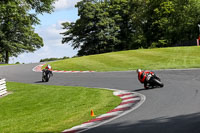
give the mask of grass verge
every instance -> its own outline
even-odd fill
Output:
[[[120,98],[114,96],[110,90],[99,89],[91,88],[77,87],[55,86],[28,84],[11,82],[7,82],[7,89],[13,93],[9,95],[0,99],[0,133],[34,133],[38,132],[59,133],[63,130],[82,123],[87,121],[91,119],[90,112],[92,108],[97,116],[101,114],[105,113],[109,111],[115,107],[121,102]]]
[[[0,64],[0,66],[4,66],[11,65],[16,65],[14,64]]]
[[[134,70],[138,68],[145,69],[172,69],[193,68],[200,68],[200,47],[194,46],[190,47],[175,47],[165,48],[145,49],[133,50],[117,52],[108,53],[104,54],[87,56],[68,59],[54,62],[50,62],[54,70],[70,70],[74,71],[78,70],[85,71],[83,70],[104,71],[121,71]]]

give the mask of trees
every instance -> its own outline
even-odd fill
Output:
[[[112,18],[110,18],[108,11],[107,3],[95,0],[84,0],[80,2],[75,6],[79,8],[78,12],[80,17],[81,18],[76,21],[76,23],[68,23],[70,22],[63,23],[63,29],[67,29],[67,31],[63,33],[61,33],[65,36],[61,42],[66,43],[72,41],[72,46],[75,48],[80,48],[79,52],[78,50],[78,55],[82,55],[95,54],[113,51],[115,46],[119,43],[119,39],[117,37],[119,29],[115,22]]]
[[[131,8],[128,0],[84,0],[75,5],[78,9],[78,15],[81,17],[74,23],[68,23],[70,22],[63,23],[63,29],[66,29],[66,32],[62,33],[64,35],[62,43],[66,43],[71,42],[74,49],[80,48],[78,55],[98,54],[101,53],[130,49],[130,43],[131,34],[133,33],[132,26],[130,11]]]
[[[143,45],[144,48],[153,47],[161,47],[172,46],[176,44],[180,44],[186,41],[192,40],[196,39],[197,35],[197,25],[200,21],[200,2],[196,0],[160,0],[156,1],[152,0],[147,0],[145,4],[143,6],[144,12],[142,16],[143,17],[143,21],[141,22],[143,34],[139,34],[136,38],[139,38],[139,36],[142,36],[145,41],[145,45]]]
[[[0,1],[0,18],[1,16],[0,23],[0,51],[3,57],[5,62],[8,63],[9,61],[9,57],[12,56],[16,56],[24,52],[32,52],[39,48],[43,46],[43,41],[41,37],[36,33],[34,32],[34,28],[31,26],[34,25],[39,24],[39,21],[36,15],[38,13],[49,12],[49,13],[53,10],[52,4],[53,0],[32,0],[34,1],[26,0],[2,0],[4,1]],[[35,10],[35,13],[31,13],[28,11],[32,10],[30,9]]]
[[[76,48],[80,49],[77,55],[82,55],[95,54],[113,51],[125,50],[132,49],[136,49],[141,47],[145,48],[154,47],[163,47],[172,46],[179,43],[182,43],[189,40],[196,39],[198,33],[198,29],[197,24],[200,23],[200,1],[196,0],[137,0],[84,0],[75,5],[78,9],[80,18],[76,22],[70,23],[69,22],[63,23],[63,29],[66,29],[66,32],[62,33],[64,36],[62,42],[63,43],[73,42],[69,45],[72,45],[76,50]]]

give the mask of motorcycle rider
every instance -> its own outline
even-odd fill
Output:
[[[48,63],[47,66],[42,70],[43,74],[43,76],[46,71],[50,71],[51,76],[53,76],[52,69],[52,68]]]
[[[52,67],[48,64],[47,65],[45,68],[46,69],[52,71]]]
[[[141,69],[137,69],[136,71],[138,74],[138,79],[143,85],[144,83],[144,88],[147,89],[148,89],[147,82],[146,78],[149,73],[153,75],[155,75],[155,73],[151,71],[147,70],[143,70],[143,72]]]

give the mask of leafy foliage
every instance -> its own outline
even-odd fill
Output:
[[[16,56],[24,52],[32,52],[39,48],[43,46],[43,41],[41,37],[36,33],[35,32],[33,27],[31,26],[34,25],[39,24],[39,21],[35,13],[30,13],[30,9],[35,10],[36,13],[49,12],[51,12],[53,7],[51,5],[53,1],[53,0],[4,0],[0,1],[0,51],[5,62],[8,63],[10,55],[11,56]]]
[[[144,23],[145,38],[147,39],[147,46],[159,47],[168,46],[172,46],[173,44],[182,43],[185,41],[191,40],[197,38],[198,34],[197,27],[197,25],[200,21],[199,16],[200,18],[199,2],[195,0],[189,0],[185,1],[179,0],[162,0],[156,1],[150,0],[145,4],[146,10],[145,14],[146,18],[146,23]]]
[[[41,59],[40,62],[52,61],[61,60],[67,59],[70,58],[65,56],[62,58],[49,58]]]
[[[71,41],[73,41],[73,45],[71,45],[75,48],[81,48],[79,51],[78,55],[84,55],[100,53],[109,52],[114,50],[115,45],[116,45],[120,42],[118,38],[117,39],[119,28],[113,19],[109,17],[109,13],[107,12],[109,8],[107,7],[106,3],[102,2],[93,3],[87,0],[83,0],[76,5],[79,9],[79,13],[80,19],[77,20],[76,23],[67,23],[69,22],[63,23],[63,28],[68,30],[64,33],[65,38],[63,38],[63,43]]]
[[[62,43],[69,43],[75,49],[79,49],[78,54],[79,56],[84,55],[104,53],[107,52],[124,50],[141,48],[162,47],[172,46],[176,44],[185,42],[191,40],[196,39],[198,35],[198,29],[197,24],[200,23],[200,1],[196,0],[144,0],[146,1],[140,0],[83,0],[78,2],[76,6],[78,9],[78,14],[80,17],[76,22],[68,23],[70,22],[63,23],[63,29],[67,30],[63,34],[63,38]]]

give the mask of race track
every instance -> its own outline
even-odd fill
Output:
[[[137,109],[130,113],[103,125],[86,131],[84,132],[89,133],[147,133],[199,133],[200,131],[200,69],[192,70],[175,70],[155,71],[164,83],[165,87],[163,88],[147,90],[144,90],[142,85],[137,81],[137,75],[135,71],[123,72],[117,72],[73,73],[55,73],[48,83],[41,83],[41,72],[33,72],[32,68],[39,64],[26,64],[28,65],[4,66],[0,66],[0,77],[4,77],[8,81],[22,82],[26,83],[45,84],[53,85],[76,86],[94,87],[105,88],[109,88],[125,90],[136,91],[146,96],[146,102]]]

